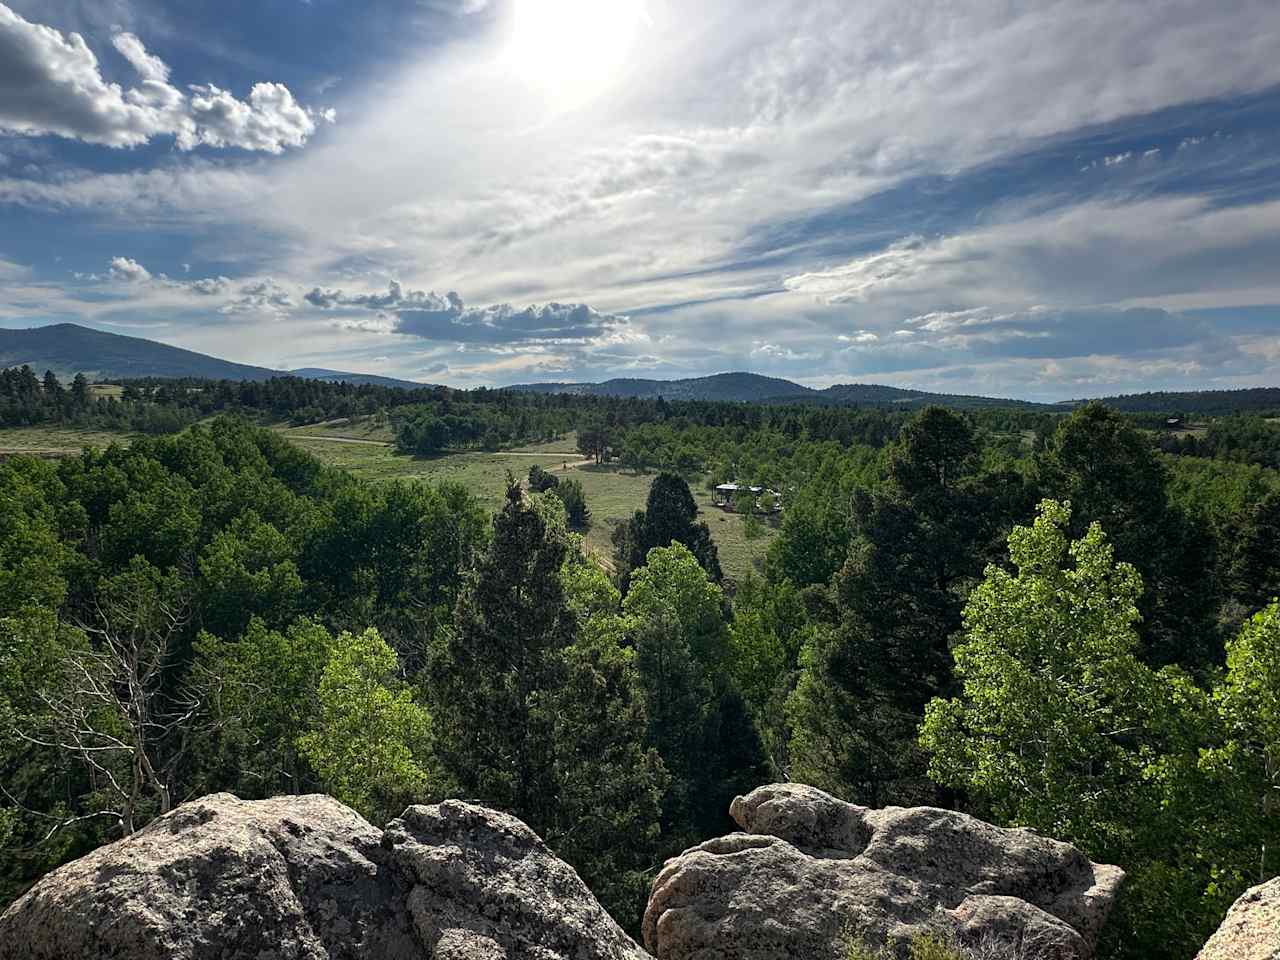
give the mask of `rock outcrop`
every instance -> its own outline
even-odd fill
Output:
[[[1280,877],[1246,891],[1233,905],[1222,924],[1197,956],[1197,960],[1280,960]]]
[[[139,832],[52,872],[0,916],[0,960],[642,960],[647,956],[607,915],[573,870],[554,856],[528,826],[507,815],[457,801],[411,807],[383,832],[333,799],[317,795],[247,802],[221,793],[183,805]],[[660,960],[767,960],[793,958],[843,960],[849,931],[892,944],[919,931],[942,929],[964,941],[1016,943],[1018,960],[1085,960],[1123,876],[1117,868],[1094,865],[1072,847],[1024,831],[1002,830],[960,814],[930,808],[867,810],[804,787],[777,784],[734,801],[732,814],[745,831],[703,844],[669,862],[657,879],[643,924],[646,942]],[[1253,955],[1230,952],[1206,955],[1207,960]]]
[[[850,935],[874,945],[887,944],[904,953],[912,935],[936,930],[965,944],[1008,945],[1019,960],[1088,960],[1124,875],[1119,868],[1092,863],[1075,848],[1025,830],[1002,829],[956,812],[930,808],[869,809],[848,804],[811,787],[773,784],[736,799],[730,813],[744,831],[699,845],[668,862],[655,882],[644,920],[644,944],[662,960],[704,960],[711,957],[758,960],[805,957],[809,960],[843,960]]]
[[[553,856],[534,833],[514,818],[460,802],[410,808],[383,833],[337,801],[319,795],[246,802],[220,793],[184,805],[133,836],[100,849],[50,874],[0,916],[0,960],[358,960],[486,960],[572,958],[579,960],[639,960],[645,956],[602,909],[571,868]]]
[[[385,842],[411,887],[406,904],[418,940],[432,947],[427,956],[442,960],[648,960],[644,952],[611,919],[571,867],[554,856],[532,830],[515,817],[460,802],[448,801],[437,806],[413,806],[386,828]]]

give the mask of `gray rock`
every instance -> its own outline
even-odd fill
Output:
[[[962,814],[934,808],[889,808],[873,810],[848,804],[813,788],[786,784],[763,787],[735,800],[730,813],[744,831],[705,843],[668,862],[657,878],[644,919],[644,944],[662,960],[704,960],[711,957],[757,960],[802,956],[816,960],[843,960],[850,934],[903,951],[914,934],[935,930],[964,944],[1006,945],[1019,960],[1088,960],[1124,875],[1118,868],[1093,864],[1075,848],[1025,830],[1002,829]]]
[[[566,958],[581,960],[640,960],[644,953],[613,923],[572,869],[552,855],[532,831],[512,817],[459,802],[410,809],[383,834],[339,802],[319,795],[247,802],[219,793],[184,805],[130,837],[102,848],[50,874],[0,916],[0,960],[358,960],[500,960]]]
[[[1280,877],[1246,891],[1235,903],[1221,925],[1197,956],[1197,960],[1280,960]]]
[[[385,863],[381,832],[339,802],[320,795],[245,802],[229,794],[216,794],[181,806],[130,837],[101,848],[49,874],[0,917],[0,960],[68,960],[86,958],[129,958],[133,960],[325,960],[374,957],[402,960],[423,956],[399,907],[408,891],[403,878]]]
[[[517,818],[463,802],[447,801],[436,806],[413,806],[386,828],[385,841],[413,886],[407,905],[417,935],[425,943],[433,945],[436,957],[478,960],[527,958],[531,960],[643,960],[647,956],[613,921],[570,866],[556,858],[534,832]]]

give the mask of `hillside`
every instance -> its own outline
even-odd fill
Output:
[[[429,385],[418,382],[369,374],[352,373],[321,368],[301,368],[288,371],[290,375],[306,379],[349,383],[355,385],[371,385],[399,389],[418,389]]]
[[[819,391],[788,380],[742,372],[736,372],[682,380],[614,379],[599,383],[549,383],[516,385],[508,389],[529,392],[580,395],[648,398],[662,397],[669,400],[790,403],[797,402],[883,407],[905,409],[934,403],[959,409],[999,406],[1035,407],[1053,410],[1060,407],[1019,400],[933,393],[873,384],[840,384]]]
[[[68,323],[21,330],[0,330],[0,368],[29,365],[38,375],[49,369],[66,381],[79,372],[94,380],[141,378],[195,378],[237,380],[263,380],[282,376],[408,389],[423,387],[420,383],[375,375],[351,373],[321,368],[308,368],[284,371],[237,363],[146,339],[99,331]]]
[[[271,369],[235,363],[145,339],[98,331],[73,324],[58,324],[25,330],[0,330],[0,368],[28,365],[39,374],[51,369],[63,380],[82,372],[92,379],[158,377],[192,377],[235,380],[259,380],[282,375]]]
[[[1280,412],[1280,387],[1259,387],[1242,389],[1175,392],[1156,392],[1108,397],[1101,401],[1108,406],[1122,412],[1173,412],[1194,415],[1216,416],[1243,413]],[[1077,405],[1086,401],[1075,400],[1068,403]]]

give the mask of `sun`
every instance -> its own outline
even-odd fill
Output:
[[[617,78],[636,41],[640,28],[648,19],[643,0],[515,0],[511,14],[509,38],[505,58],[510,68],[529,86],[542,92],[553,104],[563,107],[575,106],[604,92]]]

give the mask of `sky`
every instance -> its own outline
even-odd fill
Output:
[[[1163,389],[1223,389],[1280,382],[1280,6],[1272,0],[241,0],[0,0],[0,328],[71,322],[274,368],[322,367],[462,386],[635,377],[682,378],[743,369],[817,386],[864,381],[957,393],[1055,400]]]

